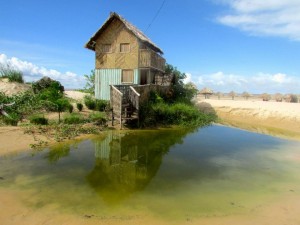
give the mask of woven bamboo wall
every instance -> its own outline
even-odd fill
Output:
[[[124,24],[117,19],[111,22],[111,23],[97,40],[96,42],[96,46],[95,50],[96,54],[96,69],[134,69],[138,68],[138,56],[139,46],[137,38],[126,28]],[[130,43],[130,51],[126,53],[120,53],[120,43]],[[111,44],[111,53],[101,53],[101,46],[104,44]]]

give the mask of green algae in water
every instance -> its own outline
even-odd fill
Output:
[[[4,178],[0,182],[0,188],[7,188],[24,191],[24,195],[22,201],[30,207],[41,208],[50,206],[62,212],[84,215],[108,216],[117,215],[125,216],[150,215],[164,219],[180,220],[188,215],[195,218],[204,217],[224,216],[234,214],[247,213],[259,205],[272,200],[291,190],[300,193],[299,163],[287,159],[283,156],[298,149],[299,143],[284,140],[231,128],[219,126],[213,126],[197,130],[177,129],[134,131],[116,131],[108,132],[97,139],[84,141],[73,145],[61,145],[32,154],[22,154],[15,156],[1,158],[0,176]]]

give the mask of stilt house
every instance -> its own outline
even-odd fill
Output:
[[[157,46],[137,28],[116,13],[111,13],[109,17],[99,30],[94,34],[86,44],[85,47],[94,51],[96,60],[95,65],[95,96],[97,99],[110,100],[113,110],[113,114],[119,118],[122,124],[122,115],[124,120],[131,114],[125,111],[138,110],[141,94],[141,86],[151,86],[151,84],[163,86],[168,86],[168,81],[166,81],[164,74],[165,64],[165,60],[162,56],[164,52]],[[130,109],[126,106],[130,105]]]

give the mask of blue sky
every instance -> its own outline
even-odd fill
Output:
[[[15,0],[6,1],[1,0],[0,27],[0,63],[8,63],[23,71],[26,81],[38,80],[42,75],[47,75],[62,82],[66,88],[79,88],[85,85],[83,74],[89,74],[94,67],[94,53],[82,47],[100,27],[112,11],[117,12],[141,30],[164,51],[167,62],[175,66],[181,71],[187,73],[188,77],[186,81],[193,81],[199,88],[208,87],[215,91],[228,92],[232,90],[239,92],[248,91],[252,93],[300,93],[300,0],[294,0],[184,0],[154,0],[150,1],[132,0],[100,0],[78,1],[57,0],[45,1],[29,0],[25,1]],[[163,7],[154,22],[153,18],[164,1]],[[147,29],[152,20],[153,21],[149,29]]]

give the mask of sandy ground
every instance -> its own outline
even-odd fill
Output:
[[[16,127],[8,126],[6,127],[0,127],[0,156],[2,155],[11,154],[30,149],[30,144],[38,143],[37,142],[37,141],[34,137],[34,136],[28,134],[24,134],[24,129],[20,127]],[[47,141],[45,137],[40,136],[38,138],[41,140]]]
[[[7,79],[0,79],[0,92],[2,92],[6,94],[7,95],[11,95],[16,94],[20,92],[23,92],[30,89],[30,85],[26,84],[22,84],[14,82],[10,83]]]
[[[215,112],[220,119],[221,123],[257,132],[288,138],[300,140],[300,103],[274,102],[267,102],[259,100],[228,100],[206,99],[197,97],[196,101],[201,110]]]
[[[74,99],[78,101],[80,101],[85,97],[83,96],[89,95],[89,94],[77,91],[67,90],[65,92],[66,97],[68,97]]]

